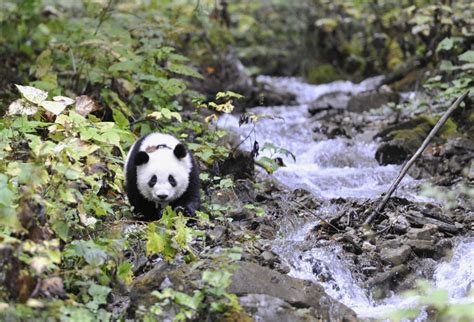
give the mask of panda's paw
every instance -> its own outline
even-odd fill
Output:
[[[174,208],[174,210],[176,213],[180,213],[185,214],[186,211],[184,207],[180,206],[178,206]]]

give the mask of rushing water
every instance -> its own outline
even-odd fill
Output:
[[[400,170],[399,166],[379,166],[374,157],[376,146],[373,141],[366,142],[363,136],[352,139],[339,138],[320,141],[313,141],[313,131],[309,120],[308,103],[328,93],[343,92],[354,94],[374,88],[380,84],[382,77],[376,77],[357,84],[346,81],[340,81],[322,85],[309,85],[295,78],[279,78],[260,76],[258,80],[297,94],[298,106],[260,107],[251,110],[255,113],[265,115],[274,115],[273,119],[260,119],[253,130],[252,124],[239,127],[237,117],[230,115],[221,116],[219,125],[239,133],[242,139],[250,136],[243,148],[250,150],[255,139],[262,147],[265,142],[290,150],[296,157],[296,162],[289,156],[281,156],[286,166],[273,173],[276,178],[290,188],[302,188],[327,201],[318,211],[318,215],[323,218],[329,218],[337,206],[330,203],[329,199],[339,197],[361,199],[372,199],[387,191],[389,186]],[[291,268],[289,275],[316,282],[322,285],[331,296],[355,310],[359,317],[381,317],[394,310],[413,306],[417,298],[402,298],[396,295],[381,302],[375,303],[367,291],[358,286],[344,262],[341,249],[332,245],[307,241],[305,237],[318,222],[303,222],[297,227],[282,227],[282,237],[273,242],[273,249]],[[436,270],[433,282],[434,286],[449,290],[450,298],[455,299],[466,297],[474,283],[474,241],[462,241],[454,248],[452,262],[440,264]],[[407,176],[403,180],[395,194],[413,200],[424,200],[416,194],[419,182]],[[417,319],[422,320],[427,319],[423,314]]]

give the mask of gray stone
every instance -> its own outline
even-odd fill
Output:
[[[322,320],[331,320],[338,321],[346,319],[347,321],[356,320],[356,316],[354,312],[343,304],[336,301],[326,294],[322,287],[311,282],[294,278],[279,273],[268,268],[262,267],[256,264],[248,262],[241,262],[239,268],[233,273],[232,282],[227,291],[238,295],[257,294],[263,294],[278,298],[298,308],[313,308],[318,314],[318,318]]]
[[[347,106],[347,110],[351,112],[362,112],[381,107],[381,106],[390,102],[398,103],[399,99],[399,94],[389,91],[369,91],[367,92],[360,93],[352,97],[349,101]]]
[[[410,228],[407,233],[407,237],[411,239],[430,240],[431,240],[433,236],[438,230],[437,226],[432,224],[428,224],[421,228]]]
[[[258,321],[269,322],[277,321],[282,322],[313,322],[320,321],[312,308],[307,308],[299,309],[292,306],[279,298],[263,294],[249,294],[239,298],[240,305]]]
[[[314,115],[323,112],[333,110],[342,110],[346,108],[351,96],[347,93],[343,92],[331,92],[323,95],[314,101],[309,104],[308,111],[311,115]]]
[[[411,246],[413,250],[418,256],[423,257],[431,257],[434,255],[435,251],[435,246],[433,242],[428,240],[415,239],[407,240],[407,244]]]
[[[411,247],[407,245],[402,245],[401,247],[390,249],[392,248],[386,248],[381,250],[381,256],[383,260],[392,264],[396,266],[406,262],[407,259],[411,252]]]
[[[262,257],[265,261],[269,261],[275,259],[275,255],[272,253],[268,251],[263,251],[261,255]]]
[[[384,298],[391,294],[395,281],[401,280],[409,271],[407,265],[399,265],[394,267],[393,267],[388,271],[383,272],[368,280],[366,283],[369,288],[371,288],[372,294],[374,299],[379,299]]]

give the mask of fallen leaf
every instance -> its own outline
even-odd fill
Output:
[[[35,88],[36,87],[17,85],[18,84],[14,85],[16,86],[24,98],[28,101],[35,104],[39,104],[45,100],[46,100],[48,96],[48,92]]]
[[[9,115],[33,115],[37,113],[38,109],[38,107],[28,102],[23,99],[17,99],[9,105],[8,112]]]
[[[31,268],[33,268],[37,274],[41,274],[46,268],[49,263],[49,261],[47,258],[38,256],[35,256],[31,261],[31,265],[30,263]]]
[[[97,221],[97,219],[91,216],[92,217],[87,217],[87,215],[86,215],[82,213],[79,214],[80,222],[85,226],[94,226]]]
[[[39,104],[48,111],[54,114],[55,115],[59,115],[66,107],[68,105],[61,102],[49,101],[44,101]]]
[[[71,105],[76,102],[75,101],[75,100],[68,97],[62,96],[54,96],[53,99],[53,101],[62,103],[66,105],[66,106]]]
[[[82,116],[86,116],[92,112],[97,111],[99,108],[98,104],[91,98],[89,96],[85,95],[81,95],[76,98],[76,103],[75,108],[76,112]]]
[[[45,304],[42,302],[36,299],[31,298],[27,300],[26,304],[27,306],[32,308],[41,309],[45,307]]]
[[[53,297],[53,296],[61,298],[67,298],[66,294],[64,290],[64,284],[62,278],[58,277],[50,277],[45,279],[44,279],[41,284],[41,293],[46,296],[49,297]]]

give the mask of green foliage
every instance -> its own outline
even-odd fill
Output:
[[[397,321],[401,321],[407,319],[413,319],[420,315],[421,311],[427,307],[436,310],[437,320],[444,321],[470,321],[474,319],[474,310],[472,310],[472,303],[468,301],[460,303],[450,303],[448,293],[446,290],[433,288],[428,281],[419,281],[416,289],[414,290],[405,292],[405,296],[416,297],[417,301],[415,307],[407,309],[399,310],[390,314],[390,319]]]
[[[183,216],[181,212],[178,213],[169,206],[164,209],[162,216],[157,223],[152,223],[148,224],[146,250],[147,255],[157,254],[162,255],[165,260],[170,261],[181,251],[185,251],[190,255],[188,259],[196,257],[195,256],[189,244],[195,236],[203,236],[203,232],[187,227],[188,218]]]
[[[214,258],[214,262],[220,267],[219,270],[209,269],[203,271],[201,279],[196,281],[192,287],[192,291],[187,293],[167,288],[161,291],[153,291],[152,294],[159,300],[149,310],[153,315],[154,318],[162,319],[166,317],[170,318],[174,321],[181,321],[195,319],[199,319],[205,316],[212,316],[217,319],[218,314],[237,312],[242,311],[236,295],[227,292],[226,289],[231,283],[232,272],[237,267],[232,263],[241,259],[242,248],[232,248],[225,251]]]
[[[209,164],[227,157],[228,149],[216,143],[226,133],[210,129],[192,113],[184,114],[183,109],[202,96],[188,89],[188,80],[202,78],[193,61],[186,57],[188,45],[204,56],[202,43],[194,41],[196,26],[208,23],[207,13],[195,10],[195,4],[160,1],[145,3],[141,1],[117,2],[86,1],[74,2],[28,0],[0,2],[0,54],[3,59],[0,71],[0,126],[0,247],[15,250],[10,260],[13,266],[3,268],[0,277],[0,316],[16,319],[57,319],[77,321],[108,321],[113,317],[105,308],[109,295],[132,283],[135,259],[129,254],[160,256],[169,261],[196,261],[198,253],[189,246],[194,240],[203,236],[203,232],[188,227],[188,218],[168,209],[159,222],[132,230],[122,221],[130,216],[130,208],[124,197],[123,182],[123,161],[129,148],[139,135],[156,130],[174,134],[183,139],[190,135],[194,142],[191,147],[199,161]],[[58,293],[40,297],[34,289],[44,281],[57,276],[64,285],[65,300],[56,299]],[[209,106],[229,106],[229,99],[239,99],[239,94],[228,92],[219,94],[217,103],[209,102]],[[22,271],[10,285],[4,284],[5,272]],[[209,224],[209,216],[203,212],[196,217],[205,225]],[[184,34],[190,41],[181,47]],[[218,32],[214,40],[220,42]]]
[[[397,70],[405,64],[420,59],[423,63],[428,62],[438,63],[438,57],[434,53],[453,49],[457,51],[468,50],[472,32],[467,26],[472,24],[472,4],[468,1],[456,1],[447,6],[440,2],[420,0],[403,2],[388,0],[379,1],[375,4],[369,1],[343,1],[309,0],[294,2],[279,1],[251,2],[242,0],[232,2],[229,6],[229,11],[235,22],[235,27],[231,31],[236,40],[236,47],[245,65],[252,71],[265,74],[288,75],[300,74],[313,82],[329,81],[336,76],[359,80],[370,75],[383,73]]]

